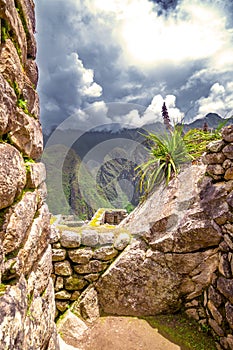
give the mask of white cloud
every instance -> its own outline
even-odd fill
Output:
[[[152,124],[158,122],[163,122],[162,115],[162,106],[165,101],[167,107],[170,119],[173,124],[180,122],[184,115],[176,106],[176,96],[172,95],[168,95],[164,98],[160,94],[156,94],[153,98],[151,102],[142,115],[139,112],[136,108],[131,111],[123,117],[115,117],[114,120],[116,122],[123,122],[128,125],[133,127],[141,127],[148,124]]]
[[[215,84],[211,86],[208,97],[203,97],[199,99],[196,103],[196,104],[198,108],[198,113],[197,118],[201,118],[203,117],[208,113],[213,112],[211,113],[216,113],[225,118],[229,117],[233,115],[233,84],[231,81],[230,83],[226,83],[226,85],[224,86],[218,83],[215,83]]]
[[[230,28],[231,24],[230,14],[224,10],[228,0],[219,1],[215,0],[179,0],[174,8],[158,15],[159,6],[155,2],[144,0],[41,0],[36,2],[37,12],[38,61],[40,70],[40,80],[39,89],[41,101],[42,121],[47,126],[57,124],[73,114],[77,114],[74,120],[75,125],[86,127],[97,120],[101,123],[124,122],[138,126],[161,120],[161,110],[164,96],[172,120],[178,121],[184,114],[177,108],[175,94],[179,99],[179,107],[187,111],[193,104],[197,110],[192,109],[190,115],[191,120],[198,109],[198,114],[210,112],[209,108],[224,111],[224,103],[231,107],[230,93],[227,89],[233,78],[232,65],[233,50],[232,45],[233,32]],[[136,108],[132,111],[117,116],[109,113],[105,108],[109,102],[127,102],[149,107],[145,113]],[[208,95],[207,89],[217,81],[221,87],[214,87],[206,98],[199,99],[203,95]],[[86,106],[91,106],[95,113],[91,116],[86,113]],[[101,96],[102,101],[94,103]]]
[[[94,73],[92,69],[86,69],[83,64],[83,63],[79,58],[78,54],[73,52],[68,57],[68,61],[69,65],[64,69],[68,70],[72,70],[72,72],[76,72],[77,76],[81,77],[80,78],[77,82],[78,88],[78,93],[79,91],[81,95],[83,95],[91,97],[97,97],[101,96],[102,92],[102,87],[96,83],[94,81]]]
[[[215,7],[197,0],[191,2],[187,0],[181,1],[175,12],[166,17],[158,15],[153,9],[154,3],[143,0],[94,0],[89,2],[89,10],[100,16],[104,16],[108,24],[108,18],[113,26],[113,31],[114,35],[124,52],[123,56],[126,62],[146,68],[147,64],[149,67],[171,62],[176,63],[189,60],[191,61],[199,59],[208,58],[217,53],[230,44],[231,32],[226,29],[226,18],[223,13]]]

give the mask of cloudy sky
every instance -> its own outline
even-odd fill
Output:
[[[45,132],[67,120],[67,127],[85,130],[94,125],[116,123],[128,123],[137,127],[160,120],[162,103],[165,99],[171,118],[177,121],[184,116],[186,121],[201,117],[213,111],[224,117],[230,116],[233,110],[233,2],[229,0],[71,0],[36,0],[38,55],[37,62],[40,70],[39,91],[41,102],[41,119]]]

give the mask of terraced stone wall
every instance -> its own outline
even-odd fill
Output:
[[[49,244],[50,234],[50,215],[45,200],[46,196],[45,173],[44,165],[39,161],[43,150],[43,140],[41,127],[39,119],[39,99],[36,90],[38,75],[36,61],[35,22],[34,5],[33,0],[0,0],[0,25],[1,29],[0,52],[0,311],[0,348],[6,350],[26,350],[59,349],[54,322],[55,310],[53,282],[51,278],[52,266],[52,250]]]
[[[79,228],[54,229],[52,241],[53,265],[53,272],[52,277],[55,285],[56,311],[56,316],[58,317],[74,304],[73,308],[77,309],[80,304],[87,293],[104,272],[126,247],[130,243],[131,237],[127,231],[113,227],[109,228],[101,226],[95,228],[85,225]],[[81,317],[86,320],[91,318],[81,310]],[[95,308],[98,310],[98,300]],[[97,310],[96,316],[99,315]]]

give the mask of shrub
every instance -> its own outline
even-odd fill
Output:
[[[154,134],[149,132],[145,136],[148,140],[150,144],[149,157],[148,161],[142,164],[135,169],[138,170],[138,176],[140,176],[140,191],[144,191],[146,197],[151,191],[155,185],[161,183],[164,179],[167,185],[171,178],[177,175],[180,169],[181,164],[188,162],[192,159],[188,152],[182,135],[183,131],[183,126],[175,126],[173,131],[165,133],[164,135],[160,136]]]

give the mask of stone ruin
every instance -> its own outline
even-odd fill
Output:
[[[44,147],[39,117],[39,100],[36,91],[38,72],[35,60],[36,56],[34,0],[0,0],[1,41],[0,46],[0,252],[0,347],[5,350],[60,350],[54,320],[55,314],[63,312],[69,307],[64,316],[71,311],[88,325],[102,313],[141,316],[178,311],[182,308],[202,326],[209,327],[216,340],[217,349],[233,350],[233,158],[233,126],[224,128],[222,135],[224,139],[211,143],[203,160],[204,164],[188,166],[165,189],[161,186],[140,206],[114,228],[82,227],[75,230],[68,227],[60,233],[50,227],[50,215],[46,203],[45,166],[39,161]],[[118,224],[119,217],[110,213],[110,224]],[[55,308],[54,284],[56,296],[57,312]]]

